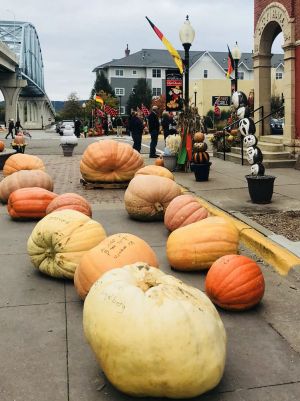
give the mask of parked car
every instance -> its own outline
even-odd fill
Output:
[[[271,134],[276,135],[282,135],[283,133],[284,122],[284,118],[271,118],[270,120]]]
[[[70,125],[73,130],[74,130],[74,121],[72,120],[63,120],[59,128],[59,133],[61,136],[64,135],[64,130],[68,124],[69,127]]]

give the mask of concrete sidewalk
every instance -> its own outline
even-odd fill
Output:
[[[0,206],[0,253],[2,261],[0,267],[0,319],[1,323],[0,342],[0,401],[67,401],[132,400],[113,388],[106,380],[83,336],[82,327],[82,303],[75,292],[72,282],[51,279],[34,270],[27,255],[26,242],[36,222],[14,222],[9,218],[5,206]],[[300,279],[299,270],[291,270],[287,276],[283,277],[242,245],[239,252],[257,259],[262,268],[266,283],[266,291],[262,304],[251,311],[242,313],[232,313],[219,310],[228,335],[228,353],[225,374],[219,386],[211,392],[195,399],[202,401],[300,401],[300,313],[299,309]],[[168,234],[162,222],[142,223],[131,220],[126,213],[123,202],[124,190],[85,190],[79,182],[79,167],[80,155],[65,159],[60,151],[55,155],[58,142],[47,141],[47,154],[40,153],[46,165],[47,172],[54,178],[56,193],[76,192],[86,197],[92,205],[94,219],[102,223],[108,235],[119,232],[130,232],[146,240],[154,249],[160,262],[161,269],[200,289],[204,289],[205,273],[179,273],[171,270],[165,254],[165,244]],[[263,208],[271,207],[280,210],[300,209],[299,171],[289,169],[266,171],[277,176],[273,201],[270,205],[251,205],[245,177],[250,168],[213,158],[210,180],[204,183],[196,182],[193,173],[175,173],[177,182],[189,190],[229,213],[243,213],[249,208]],[[37,139],[31,141],[29,145],[36,151],[46,146]],[[83,149],[91,140],[82,140],[78,148]]]

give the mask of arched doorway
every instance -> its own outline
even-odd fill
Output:
[[[285,123],[283,137],[283,143],[292,153],[294,150],[296,136],[295,117],[295,19],[291,18],[285,6],[278,2],[270,2],[267,6],[263,8],[266,2],[255,0],[255,17],[256,21],[254,37],[254,53],[253,57],[254,69],[255,107],[263,106],[265,115],[270,113],[271,83],[271,51],[272,45],[277,36],[282,32],[283,36],[284,66],[284,77],[285,83],[283,89],[283,94],[285,105]],[[264,120],[264,133],[270,133],[269,124],[269,119]],[[262,122],[258,131],[261,136],[262,131]]]

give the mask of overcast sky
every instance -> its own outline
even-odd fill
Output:
[[[253,0],[213,0],[85,0],[11,0],[6,2],[7,7],[0,6],[0,19],[10,20],[23,21],[31,22],[36,28],[42,48],[46,91],[51,100],[66,100],[71,92],[76,92],[80,99],[88,99],[96,76],[92,71],[95,67],[112,59],[123,58],[127,43],[132,53],[145,48],[164,48],[145,18],[146,14],[177,49],[182,49],[178,33],[188,13],[190,21],[195,30],[196,34],[191,50],[227,51],[227,42],[232,49],[237,39],[241,52],[251,52],[253,47]],[[282,52],[280,46],[280,37],[273,46],[272,52]]]

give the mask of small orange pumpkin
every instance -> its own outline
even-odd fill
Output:
[[[164,220],[165,225],[169,231],[173,231],[178,228],[194,223],[208,217],[209,214],[207,209],[201,205],[197,198],[191,195],[186,194],[184,195],[180,195],[173,199],[168,206],[165,213]]]
[[[92,217],[92,210],[90,205],[86,200],[86,199],[79,195],[75,193],[65,193],[63,194],[58,196],[53,199],[49,204],[46,210],[46,214],[56,211],[65,209],[69,209],[76,210],[90,217]]]
[[[157,166],[165,167],[164,166],[164,162],[163,157],[159,156],[161,157],[156,158],[155,163],[153,163]]]
[[[264,278],[260,268],[256,262],[246,256],[238,255],[225,255],[214,262],[207,274],[205,285],[206,292],[212,302],[224,309],[240,311],[249,309],[259,303],[264,295],[265,285]]]
[[[203,142],[205,139],[205,134],[201,132],[197,132],[194,134],[193,141],[196,142]]]
[[[58,195],[54,193],[42,188],[36,187],[32,187],[28,188],[24,188],[18,189],[10,194],[8,200],[7,209],[10,216],[14,219],[34,219],[41,218],[45,217],[46,213],[46,209],[48,204]]]
[[[24,137],[22,133],[22,135],[18,134],[19,135],[16,135],[13,142],[16,144],[21,145],[21,144],[25,144],[25,137]]]
[[[5,148],[5,143],[2,141],[0,141],[0,152],[4,152],[3,151]]]

